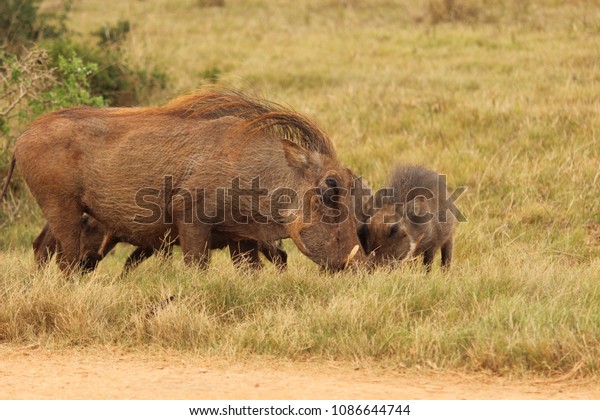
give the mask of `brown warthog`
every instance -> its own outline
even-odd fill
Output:
[[[263,253],[267,260],[274,264],[280,270],[287,268],[287,253],[281,248],[281,244],[258,244],[253,241],[242,241],[238,242],[230,241],[217,235],[212,236],[210,246],[211,250],[228,247],[234,264],[239,267],[246,266],[257,269],[263,266],[259,256],[259,252]],[[121,241],[117,237],[108,236],[104,227],[91,216],[84,214],[82,218],[82,228],[80,240],[80,266],[85,271],[93,271],[101,260]],[[47,223],[33,243],[35,261],[38,267],[45,265],[57,251],[57,241]],[[129,271],[157,252],[162,252],[168,255],[172,254],[172,245],[178,245],[177,239],[172,243],[165,243],[163,249],[158,249],[138,247],[128,257],[124,266],[124,273]]]
[[[347,265],[351,255],[357,263],[366,258],[357,238],[355,218],[348,215],[353,206],[349,192],[354,176],[337,161],[329,138],[307,119],[292,111],[279,107],[269,107],[257,102],[256,113],[246,112],[242,118],[228,116],[207,121],[207,113],[217,117],[235,108],[229,105],[196,108],[193,104],[205,102],[205,95],[198,93],[160,108],[96,109],[81,107],[51,113],[35,121],[16,141],[16,159],[23,177],[42,210],[59,244],[58,264],[66,272],[80,262],[81,215],[86,211],[106,227],[109,235],[147,249],[160,249],[162,239],[169,233],[179,239],[186,262],[204,265],[208,260],[212,236],[218,235],[234,241],[254,241],[267,244],[289,236],[302,252],[322,267],[341,269]],[[240,95],[246,107],[250,100]]]
[[[372,258],[375,263],[380,263],[406,260],[418,255],[423,255],[423,262],[429,270],[437,250],[441,248],[442,266],[447,267],[451,263],[453,247],[453,235],[456,219],[450,210],[447,198],[447,189],[444,179],[437,173],[419,166],[406,165],[396,167],[392,173],[391,184],[393,194],[383,200],[368,221],[359,231],[361,242],[366,252],[375,254]]]

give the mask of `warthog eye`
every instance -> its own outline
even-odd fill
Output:
[[[326,184],[328,188],[335,188],[339,185],[338,184],[336,179],[332,177],[328,177],[327,179],[326,177],[325,184]]]
[[[334,197],[339,195],[339,186],[340,182],[337,178],[332,176],[328,176],[324,181],[321,185],[321,192],[323,199],[324,203],[328,206],[334,205]]]
[[[388,234],[389,237],[391,237],[395,235],[399,232],[399,228],[398,224],[394,224],[391,228]]]

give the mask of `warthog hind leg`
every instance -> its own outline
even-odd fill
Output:
[[[47,223],[40,233],[33,242],[34,256],[37,268],[40,268],[47,264],[57,250],[58,245],[56,239],[50,230],[50,229]]]
[[[441,248],[441,257],[442,261],[441,263],[443,268],[449,268],[451,263],[453,252],[453,238],[451,237]]]

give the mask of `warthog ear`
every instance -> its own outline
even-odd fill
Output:
[[[292,142],[287,140],[282,140],[282,142],[286,160],[290,166],[295,168],[303,170],[309,168],[309,157],[308,152],[299,146]]]

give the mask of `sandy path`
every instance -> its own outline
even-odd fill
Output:
[[[420,372],[416,371],[394,372],[368,368],[358,368],[349,364],[322,362],[293,362],[275,361],[262,358],[234,362],[222,359],[201,358],[173,353],[143,351],[131,353],[113,352],[108,349],[66,350],[57,351],[15,348],[8,346],[0,346],[0,398],[5,399],[397,399],[401,400],[414,399],[600,399],[600,381],[596,379],[511,380],[492,376],[442,372]]]

